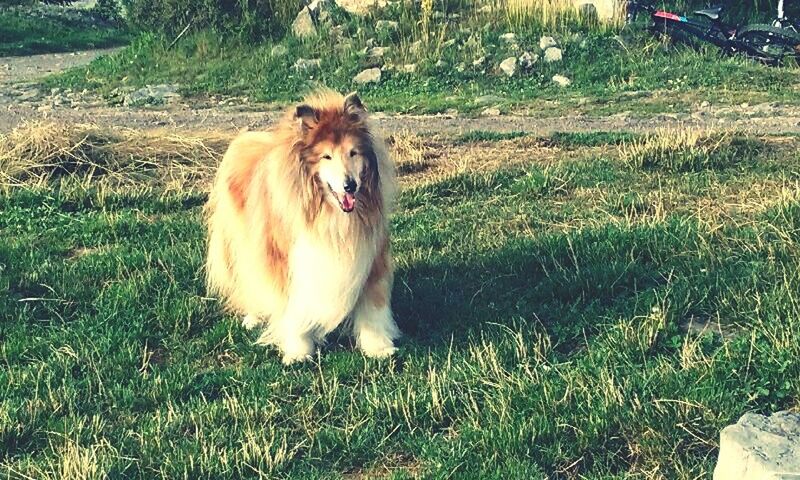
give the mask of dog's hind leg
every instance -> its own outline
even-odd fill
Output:
[[[390,305],[390,297],[393,278],[392,274],[388,249],[386,244],[375,260],[369,276],[359,299],[353,312],[353,333],[359,347],[365,355],[377,358],[391,356],[396,350],[392,341],[400,336],[400,332],[392,316]]]

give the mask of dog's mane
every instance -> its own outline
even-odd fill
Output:
[[[377,154],[374,144],[372,132],[364,111],[356,112],[348,112],[345,108],[345,97],[333,90],[318,90],[305,97],[302,104],[309,107],[315,112],[315,120],[304,124],[297,116],[297,107],[290,108],[279,123],[272,130],[279,143],[288,147],[287,166],[289,178],[293,179],[292,190],[301,198],[306,221],[313,225],[325,214],[338,214],[333,207],[325,202],[321,191],[323,187],[310,172],[310,167],[319,160],[308,154],[311,148],[320,141],[328,140],[338,144],[347,134],[357,139],[367,160],[367,166],[361,189],[359,206],[353,214],[361,227],[373,228],[380,219],[384,209],[382,198],[379,191],[380,179],[379,175]]]

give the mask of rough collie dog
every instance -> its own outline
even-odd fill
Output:
[[[268,131],[243,133],[232,142],[221,162],[206,209],[208,231],[207,276],[209,290],[223,298],[228,308],[243,316],[246,328],[264,327],[258,342],[278,346],[285,364],[310,359],[316,344],[347,319],[360,350],[370,357],[386,357],[396,352],[392,342],[400,334],[390,311],[390,294],[393,282],[387,219],[396,188],[394,169],[382,139],[373,133],[364,105],[355,93],[344,97],[329,90],[314,94],[288,112],[283,120]]]

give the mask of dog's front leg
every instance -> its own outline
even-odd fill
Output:
[[[390,300],[393,277],[391,269],[391,260],[389,256],[388,245],[385,245],[381,252],[375,260],[364,288],[353,312],[353,331],[357,344],[365,355],[377,358],[391,356],[396,350],[392,341],[400,336],[400,332],[392,316],[390,305]]]
[[[262,334],[258,342],[262,344],[272,344],[278,347],[282,354],[282,362],[286,365],[311,360],[314,352],[315,344],[314,338],[311,332],[311,326],[308,322],[304,322],[304,313],[302,309],[294,308],[291,301],[284,310],[282,315],[275,315],[269,321],[268,327]]]

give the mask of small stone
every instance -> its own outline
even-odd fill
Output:
[[[126,106],[133,106],[147,104],[156,104],[171,103],[182,97],[177,92],[178,84],[160,84],[158,85],[150,85],[131,92],[123,98],[123,104]]]
[[[753,413],[746,413],[734,424],[723,429],[720,435],[720,445],[718,461],[713,476],[713,480],[781,480],[799,477],[800,471],[800,414],[784,411],[775,413],[768,417]]]
[[[519,57],[518,62],[519,66],[524,70],[530,70],[539,59],[539,55],[530,53],[526,51]]]
[[[499,39],[503,42],[509,44],[513,44],[517,43],[517,38],[515,34],[510,32],[500,35]]]
[[[295,71],[300,72],[317,69],[319,69],[321,64],[321,59],[310,59],[298,58],[295,62],[292,67]]]
[[[750,107],[750,104],[747,102],[745,102],[741,104],[740,105],[741,108],[745,108],[745,109]]]
[[[278,45],[273,46],[270,52],[271,56],[274,57],[281,57],[287,54],[289,49],[285,46],[281,44],[276,44]]]
[[[485,109],[481,112],[482,117],[483,116],[497,116],[501,115],[501,112],[499,108],[495,107],[490,107]]]
[[[560,87],[566,87],[570,86],[572,82],[568,77],[561,75],[555,75],[552,77],[552,81],[558,85]]]
[[[446,61],[442,60],[438,60],[435,65],[438,68],[445,68],[449,67],[449,65]]]
[[[35,99],[39,97],[40,93],[38,89],[30,89],[32,90],[28,90],[22,91],[22,92],[18,97],[19,102],[20,101],[27,101]]]
[[[417,65],[415,64],[406,64],[401,67],[401,71],[405,72],[406,73],[415,73],[417,69]]]
[[[300,10],[292,24],[292,32],[295,37],[303,39],[304,38],[309,38],[315,36],[317,32],[311,13],[310,7],[305,7]]]
[[[359,84],[363,84],[376,83],[380,82],[381,78],[381,70],[378,68],[370,68],[362,71],[353,78],[353,82]]]
[[[552,47],[556,47],[558,44],[555,39],[551,36],[543,36],[540,38],[539,45],[541,50],[544,51]]]
[[[561,48],[556,47],[551,47],[546,49],[544,53],[544,58],[545,62],[549,63],[558,62],[562,61],[563,57]]]
[[[511,77],[515,74],[517,61],[516,57],[508,57],[500,63],[499,68],[506,76]]]
[[[481,57],[473,61],[472,65],[476,67],[480,67],[484,65],[486,61],[486,57],[485,56],[481,56]]]
[[[385,47],[378,46],[370,48],[367,52],[368,57],[376,58],[382,58],[389,50],[390,52],[390,47]]]
[[[708,101],[702,101],[700,105],[701,108],[708,108],[710,106],[710,102]]]

